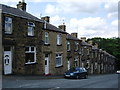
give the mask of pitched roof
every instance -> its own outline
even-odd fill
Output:
[[[0,8],[2,11],[2,13],[10,14],[15,16],[24,18],[37,21],[42,22],[44,21],[32,15],[31,14],[16,8],[11,7],[6,5],[0,4]]]
[[[62,30],[51,24],[46,22],[46,30],[48,30],[58,32],[68,34],[68,33]]]
[[[82,41],[81,44],[83,46],[93,46],[84,41]]]
[[[77,38],[76,38],[69,34],[67,34],[67,39],[72,40],[81,40]]]

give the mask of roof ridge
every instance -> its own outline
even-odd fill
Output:
[[[7,13],[12,15],[25,18],[30,19],[37,21],[42,22],[42,20],[28,12],[24,11],[21,10],[14,7],[9,6],[2,4],[0,4],[1,7],[0,8],[2,9],[3,13]]]

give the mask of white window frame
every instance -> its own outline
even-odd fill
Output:
[[[89,53],[89,49],[87,49],[87,55],[91,54]]]
[[[79,43],[77,42],[75,42],[76,46],[76,51],[78,51],[79,47]]]
[[[61,35],[59,33],[57,36],[57,45],[61,45]]]
[[[71,47],[70,49],[70,42],[68,40],[67,45],[67,51],[70,51]]]
[[[75,67],[78,66],[78,57],[75,57],[74,60],[74,65]]]
[[[12,18],[8,17],[5,17],[5,34],[12,34]],[[10,30],[8,32],[8,27]],[[10,25],[10,28],[7,26]],[[6,21],[7,18],[8,21]]]
[[[62,66],[62,59],[62,55],[63,54],[59,53],[57,54],[56,55],[56,67]],[[61,62],[60,64],[57,63],[57,59],[60,58],[60,62]]]
[[[34,31],[35,31],[34,27],[35,29],[35,24],[32,22],[28,22],[28,36],[34,36]],[[30,30],[31,28],[31,32]],[[30,32],[30,33],[29,34],[29,32]]]
[[[48,32],[45,32],[45,44],[49,44],[49,36]]]
[[[34,53],[34,61],[32,62],[27,62],[24,64],[31,64],[36,63],[36,47],[32,46],[28,46],[24,48],[26,48],[28,47],[29,49],[29,51],[25,51],[25,53]],[[34,47],[34,51],[31,50],[32,47]]]
[[[47,23],[48,22],[44,21],[44,29],[48,28],[47,27]]]

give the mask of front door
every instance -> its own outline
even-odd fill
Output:
[[[68,71],[70,68],[70,60],[68,60]]]
[[[45,75],[49,74],[49,54],[45,54]]]
[[[11,53],[12,55],[11,51],[4,51],[4,73],[5,75],[13,73],[12,72],[12,58],[11,55],[12,57]]]

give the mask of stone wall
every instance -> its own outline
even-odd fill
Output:
[[[43,48],[43,54],[42,55],[44,59],[46,57],[44,57],[46,52],[47,53],[48,53],[50,57],[48,58],[50,58],[49,65],[49,73],[53,75],[59,75],[64,73],[67,69],[67,57],[66,59],[67,53],[67,47],[66,34],[58,32],[56,32],[48,30],[43,30],[43,35],[42,39],[44,40],[45,31],[46,32],[48,32],[49,36],[49,45],[44,45]],[[57,53],[61,53],[62,55],[62,66],[58,67],[56,67],[56,55]],[[61,39],[62,39],[61,45],[57,45],[57,35],[60,34],[61,35]]]
[[[24,18],[14,16],[5,14],[4,13],[2,18],[3,22],[3,27],[5,22],[5,16],[11,17],[12,19],[12,25],[13,33],[9,35],[5,34],[4,31],[4,26],[3,29],[2,28],[3,36],[3,46],[12,46],[12,66],[13,66],[12,68],[13,74],[41,74],[43,72],[41,54],[42,49],[41,44],[42,46],[42,28],[43,24],[39,22],[33,20],[29,20]],[[36,56],[37,60],[36,64],[25,65],[25,47],[27,46],[35,46],[36,48]],[[31,37],[27,35],[28,31],[28,22],[33,22],[35,25],[34,36]]]

